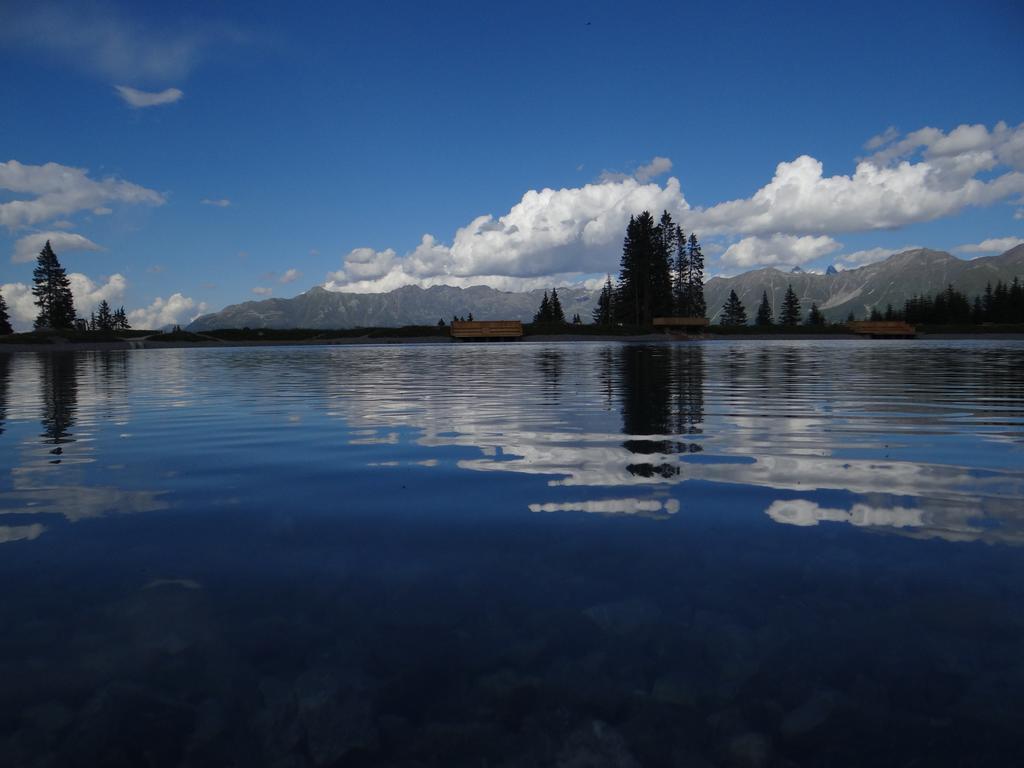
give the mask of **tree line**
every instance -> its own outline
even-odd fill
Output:
[[[34,329],[73,329],[81,331],[101,331],[106,332],[131,329],[123,306],[114,311],[104,298],[88,319],[77,317],[69,279],[50,244],[47,240],[37,258],[37,264],[33,271],[33,282],[32,293],[39,312],[34,322]],[[0,334],[4,335],[13,333],[6,302],[0,294]]]
[[[998,281],[994,287],[989,282],[983,294],[971,298],[951,285],[934,296],[915,296],[906,300],[902,309],[896,309],[890,303],[884,311],[874,307],[867,318],[874,321],[887,320],[904,321],[911,324],[1024,324],[1024,286],[1016,276],[1010,284]],[[754,321],[756,326],[795,326],[801,324],[802,312],[799,300],[789,284],[777,324],[765,290]],[[748,324],[746,308],[733,289],[723,306],[720,324],[724,326],[743,326]],[[816,304],[812,303],[808,315],[802,322],[806,325],[826,325],[826,320]],[[855,315],[851,311],[846,322],[855,321]]]
[[[800,325],[802,318],[801,304],[790,283],[784,297],[780,315],[776,324],[771,304],[768,299],[767,292],[763,291],[755,319],[755,326],[768,326],[777,325],[790,327]],[[745,326],[748,322],[745,308],[735,291],[731,290],[726,302],[723,306],[720,324],[724,326]],[[817,326],[826,324],[825,318],[816,304],[812,302],[807,318],[803,320],[804,324]]]
[[[915,296],[905,301],[903,308],[898,310],[889,305],[883,313],[876,308],[872,311],[871,319],[878,320],[888,319],[901,320],[913,324],[1014,324],[1024,323],[1024,286],[1016,276],[1010,284],[999,280],[994,287],[989,281],[984,292],[971,299],[963,292],[950,285],[944,290],[933,296]]]

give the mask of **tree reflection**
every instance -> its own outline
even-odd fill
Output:
[[[633,453],[652,456],[662,454],[695,453],[703,450],[700,443],[679,438],[701,434],[704,417],[703,396],[704,365],[702,348],[698,345],[672,345],[668,346],[638,346],[624,348],[622,355],[622,399],[623,431],[628,437],[623,446]],[[647,461],[628,465],[627,470],[635,476],[652,477],[658,475],[669,478],[679,474],[681,468],[675,463]]]
[[[10,355],[0,354],[0,434],[3,434],[5,428],[7,400],[8,396],[8,386],[10,371]]]
[[[42,354],[41,378],[43,405],[41,421],[44,431],[41,435],[44,439],[44,443],[55,447],[49,452],[59,457],[63,452],[63,445],[74,441],[70,428],[73,426],[77,404],[77,380],[76,359],[73,353]],[[59,458],[52,463],[59,463]]]

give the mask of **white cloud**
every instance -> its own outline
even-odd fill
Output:
[[[48,240],[52,248],[59,255],[67,251],[77,250],[96,251],[104,250],[100,246],[79,234],[56,231],[50,231],[31,234],[17,240],[11,259],[12,263],[22,263],[34,261]]]
[[[298,279],[303,275],[300,271],[294,268],[290,268],[281,275],[278,281],[281,284],[290,284]]]
[[[181,78],[189,73],[208,50],[227,41],[239,42],[244,36],[228,25],[191,20],[177,29],[136,22],[114,12],[105,4],[72,5],[37,1],[32,3],[12,3],[5,7],[4,22],[0,27],[0,42],[25,49],[35,55],[63,58],[73,66],[107,77],[119,79],[135,78],[164,80]]]
[[[401,257],[392,249],[379,250],[356,248],[345,257],[342,269],[329,274],[326,288],[358,292],[385,291],[408,284],[488,285],[505,290],[522,290],[526,285],[548,286],[578,281],[583,275],[616,271],[623,235],[630,216],[644,210],[657,211],[667,210],[677,217],[688,208],[676,178],[669,178],[664,187],[654,183],[643,184],[631,178],[557,190],[528,191],[516,205],[500,217],[481,215],[456,232],[451,245],[440,242],[431,234],[424,235],[416,248]]]
[[[638,181],[645,182],[669,172],[672,168],[672,160],[666,157],[655,156],[649,164],[641,166],[635,171],[634,178]]]
[[[747,237],[729,246],[720,259],[723,264],[744,268],[772,265],[800,265],[816,259],[833,252],[841,247],[839,243],[827,236],[807,236],[799,237],[791,235],[774,234],[769,237]]]
[[[51,162],[43,165],[28,165],[12,160],[0,164],[0,189],[20,195],[29,195],[32,199],[16,199],[0,204],[0,224],[11,229],[91,209],[97,214],[110,212],[103,204],[110,202],[122,202],[132,204],[162,205],[166,200],[161,194],[133,183],[109,177],[100,181],[90,178],[86,169],[70,167]]]
[[[1024,191],[1024,129],[1024,124],[1013,129],[1000,122],[990,133],[984,126],[961,126],[947,133],[931,128],[916,131],[857,164],[854,175],[824,176],[822,162],[806,155],[778,164],[774,178],[749,198],[730,201],[688,214],[685,223],[705,236],[718,233],[765,234],[831,234],[893,228],[955,214],[967,206],[985,206]],[[986,181],[977,175],[1001,170],[1006,171]],[[915,163],[908,159],[923,148],[923,157]]]
[[[883,133],[875,136],[870,139],[864,144],[864,148],[870,150],[875,150],[891,142],[899,136],[899,131],[893,126],[889,126]]]
[[[269,287],[258,286],[252,288],[251,291],[254,294],[260,296],[267,296],[272,295],[273,289]]]
[[[134,108],[143,108],[173,103],[181,99],[184,94],[179,88],[170,88],[157,92],[148,92],[117,84],[114,88],[125,102]]]
[[[25,330],[30,329],[38,313],[38,307],[36,307],[30,286],[20,282],[18,283],[6,283],[0,286],[0,293],[4,298],[7,304],[12,324],[16,330]]]
[[[103,299],[115,306],[119,303],[127,286],[127,280],[120,274],[116,273],[109,276],[105,282],[97,283],[83,273],[69,273],[68,276],[74,300],[75,310],[80,317],[87,317]]]
[[[219,199],[213,199],[205,198],[201,200],[201,203],[205,205],[225,208],[231,206],[231,201],[225,198]]]
[[[206,311],[207,307],[205,302],[197,304],[192,298],[184,296],[180,292],[173,294],[166,299],[157,296],[149,307],[131,310],[128,314],[129,321],[134,328],[147,329],[159,329],[188,322]]]
[[[979,243],[961,245],[954,249],[959,252],[967,253],[982,254],[990,253],[995,254],[999,254],[1024,243],[1024,238],[1016,237],[993,238],[987,239]]]
[[[415,248],[403,254],[391,248],[350,250],[340,269],[328,274],[325,288],[358,292],[386,291],[408,284],[486,285],[508,290],[590,279],[593,275],[617,271],[622,239],[629,216],[647,210],[656,216],[665,209],[706,242],[719,236],[743,238],[707,265],[710,273],[718,266],[749,267],[772,264],[803,265],[839,250],[838,233],[892,229],[953,215],[966,208],[1015,199],[1024,192],[1024,124],[1013,128],[1001,122],[991,129],[977,125],[961,125],[947,132],[928,127],[903,136],[892,128],[866,143],[873,155],[858,162],[852,175],[825,175],[821,161],[806,155],[778,164],[773,179],[749,196],[700,209],[690,209],[675,177],[661,185],[648,179],[671,168],[669,159],[657,157],[631,175],[606,173],[596,182],[578,188],[530,191],[505,214],[479,216],[457,231],[448,243],[426,233]],[[876,248],[842,257],[845,264],[867,263],[883,256]]]

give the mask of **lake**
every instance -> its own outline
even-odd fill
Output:
[[[695,766],[1010,766],[1024,749],[1024,342],[709,341],[638,345],[602,342],[150,350],[0,355],[0,763],[13,766]]]

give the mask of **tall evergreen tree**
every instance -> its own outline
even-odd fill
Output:
[[[656,226],[652,216],[647,210],[630,218],[623,246],[619,283],[615,303],[618,320],[635,325],[645,325],[650,324],[652,317],[651,267],[656,248]]]
[[[674,242],[677,228],[669,212],[665,210],[654,232],[654,244],[649,279],[651,299],[651,317],[671,316],[674,311],[672,270],[672,258]]]
[[[762,299],[757,312],[755,323],[758,326],[769,326],[773,324],[773,315],[772,308],[767,296],[767,292],[763,291]]]
[[[534,323],[545,323],[550,322],[551,316],[551,307],[548,292],[545,290],[539,309],[535,314],[533,320]]]
[[[600,326],[608,326],[612,325],[614,316],[613,311],[614,292],[609,275],[606,278],[606,282],[600,293],[597,304],[592,314],[594,323]]]
[[[8,335],[13,333],[13,329],[10,323],[7,305],[4,297],[0,293],[0,335]]]
[[[695,234],[691,232],[688,243],[688,257],[689,263],[686,308],[687,316],[702,317],[706,316],[706,305],[703,287],[703,280],[704,260],[699,242]]]
[[[799,301],[790,284],[783,300],[783,306],[780,318],[780,324],[786,326],[795,326],[800,323],[801,315],[801,309]]]
[[[745,308],[735,292],[735,290],[731,290],[728,299],[723,307],[723,311],[721,325],[726,326],[739,326],[747,324],[747,317]]]
[[[825,318],[818,308],[816,304],[812,302],[807,321],[807,325],[816,326],[821,326],[825,325]]]
[[[560,302],[556,289],[552,288],[550,301],[549,304],[549,311],[550,313],[549,322],[564,324],[566,321],[563,309]]]
[[[114,330],[114,323],[113,314],[107,301],[104,298],[100,303],[97,309],[96,318],[96,330],[107,332]]]
[[[72,328],[76,317],[70,285],[64,269],[60,264],[48,240],[37,257],[37,265],[33,272],[33,286],[32,290],[39,313],[35,321],[35,328]]]
[[[127,319],[125,310],[123,304],[119,309],[114,312],[114,326],[115,330],[130,330],[131,327]],[[443,318],[439,324],[444,325]]]
[[[682,228],[677,225],[673,240],[673,248],[675,255],[673,266],[673,296],[674,300],[673,313],[678,316],[686,316],[686,300],[690,278],[690,264],[686,236]]]

